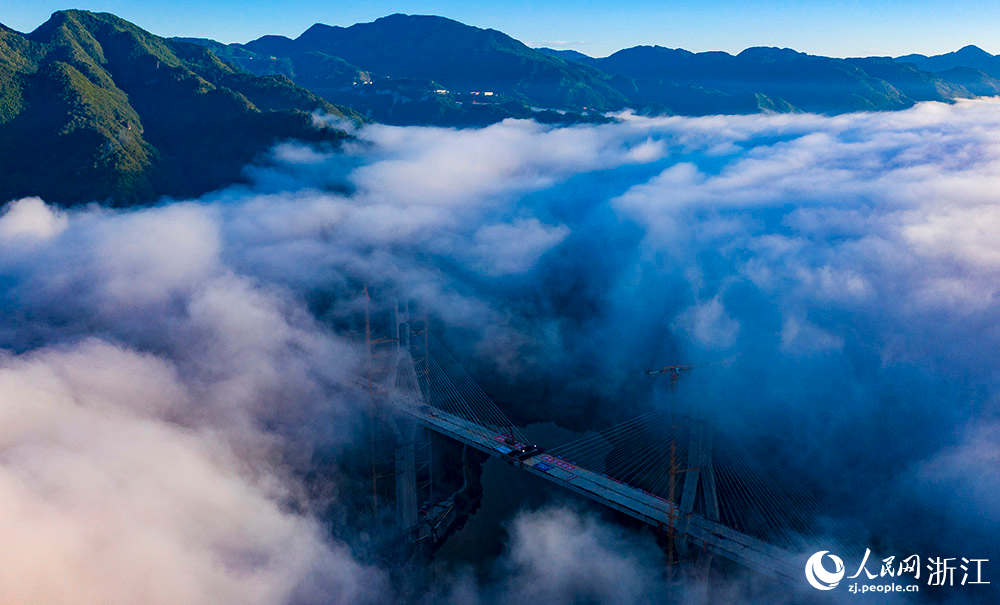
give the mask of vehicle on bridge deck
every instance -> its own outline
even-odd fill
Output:
[[[545,452],[544,450],[536,445],[522,445],[506,453],[505,455],[512,460],[522,461]]]

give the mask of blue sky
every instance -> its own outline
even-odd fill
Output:
[[[937,55],[972,43],[992,53],[1000,53],[1000,3],[977,0],[839,0],[802,1],[786,0],[747,0],[622,1],[588,0],[473,2],[466,0],[391,1],[273,0],[84,0],[71,6],[55,0],[13,0],[0,10],[0,22],[19,31],[31,31],[54,11],[67,7],[112,12],[160,35],[209,37],[226,42],[244,42],[269,33],[296,36],[315,22],[346,26],[396,12],[443,15],[476,26],[497,28],[532,46],[572,48],[594,56],[604,56],[619,49],[640,44],[656,44],[693,50],[724,50],[735,53],[749,46],[780,46],[829,56],[896,55],[914,52]]]

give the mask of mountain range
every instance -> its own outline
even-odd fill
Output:
[[[398,125],[481,126],[512,117],[558,124],[610,121],[606,113],[628,109],[647,114],[703,115],[801,111],[823,113],[903,109],[922,101],[941,101],[1000,94],[1000,58],[972,46],[944,55],[838,59],[771,47],[750,48],[736,55],[639,45],[598,59],[573,51],[533,49],[499,31],[468,26],[444,17],[396,15],[344,28],[315,24],[295,39],[269,35],[244,44],[225,44],[205,39],[157,37],[111,14],[71,10],[58,12],[36,30],[25,35],[0,25],[0,201],[33,194],[66,205],[96,201],[125,205],[171,196],[193,196],[241,179],[241,168],[282,139],[301,139],[334,146],[350,135],[313,118],[319,112],[355,121],[371,120]]]
[[[466,125],[488,123],[506,117],[529,117],[566,122],[593,119],[593,114],[630,108],[643,113],[695,115],[802,111],[825,113],[903,109],[921,101],[943,101],[1000,93],[1000,70],[985,69],[988,63],[964,64],[960,72],[924,67],[915,56],[898,60],[887,57],[838,59],[767,47],[750,48],[736,55],[723,52],[696,53],[657,46],[640,46],[622,50],[606,58],[592,58],[578,52],[531,48],[499,31],[468,26],[442,17],[397,14],[345,28],[316,24],[295,39],[269,35],[248,43],[224,45],[208,40],[184,39],[210,48],[221,58],[257,75],[281,74],[332,102],[354,107],[376,121],[397,124]],[[559,117],[538,115],[539,108],[560,110]],[[957,63],[972,56],[963,48]]]
[[[358,116],[351,111],[337,107],[281,76],[254,76],[226,64],[204,48],[160,38],[112,15],[63,10],[27,36],[0,26],[0,201],[33,194],[64,205],[94,201],[123,205],[150,201],[160,196],[194,196],[240,179],[242,167],[281,139],[298,138],[334,144],[347,135],[341,130],[316,128],[312,114],[316,110],[343,117]]]

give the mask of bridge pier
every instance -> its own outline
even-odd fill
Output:
[[[689,517],[695,513],[696,501],[700,498],[703,516],[709,520],[718,522],[720,518],[718,500],[716,489],[712,451],[712,432],[703,420],[691,419],[688,424],[688,468],[686,472],[679,507],[682,518],[681,525],[684,525],[683,517]],[[680,537],[677,541],[678,550],[683,552],[690,559],[695,557],[692,546],[686,538]],[[700,555],[698,559],[700,564],[702,559]]]
[[[691,420],[689,424],[688,469],[679,505],[682,513],[687,514],[694,512],[697,497],[700,492],[705,517],[714,521],[719,521],[719,509],[715,481],[712,451],[712,433],[703,420]]]
[[[434,538],[438,530],[445,531],[455,518],[454,496],[435,501],[433,449],[426,429],[405,415],[397,415],[391,423],[394,440],[395,518],[398,527],[411,542]],[[409,306],[393,300],[390,309],[389,325],[390,361],[384,380],[390,391],[397,388],[405,389],[416,387],[416,398],[430,404],[430,383],[427,320],[423,320],[421,329],[414,328]]]
[[[418,502],[416,470],[416,440],[417,424],[411,421],[400,419],[396,421],[395,471],[396,517],[398,526],[405,531],[417,524],[418,518]]]

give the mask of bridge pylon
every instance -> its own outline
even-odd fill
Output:
[[[365,290],[365,334],[367,357],[368,387],[371,403],[372,508],[377,513],[380,495],[391,494],[394,501],[393,517],[398,528],[413,542],[442,536],[456,515],[454,503],[455,495],[445,498],[435,498],[434,451],[431,431],[407,415],[398,413],[389,402],[395,397],[405,396],[417,404],[430,404],[431,380],[428,321],[426,317],[415,321],[408,304],[391,300],[388,306],[373,315],[367,290]]]

